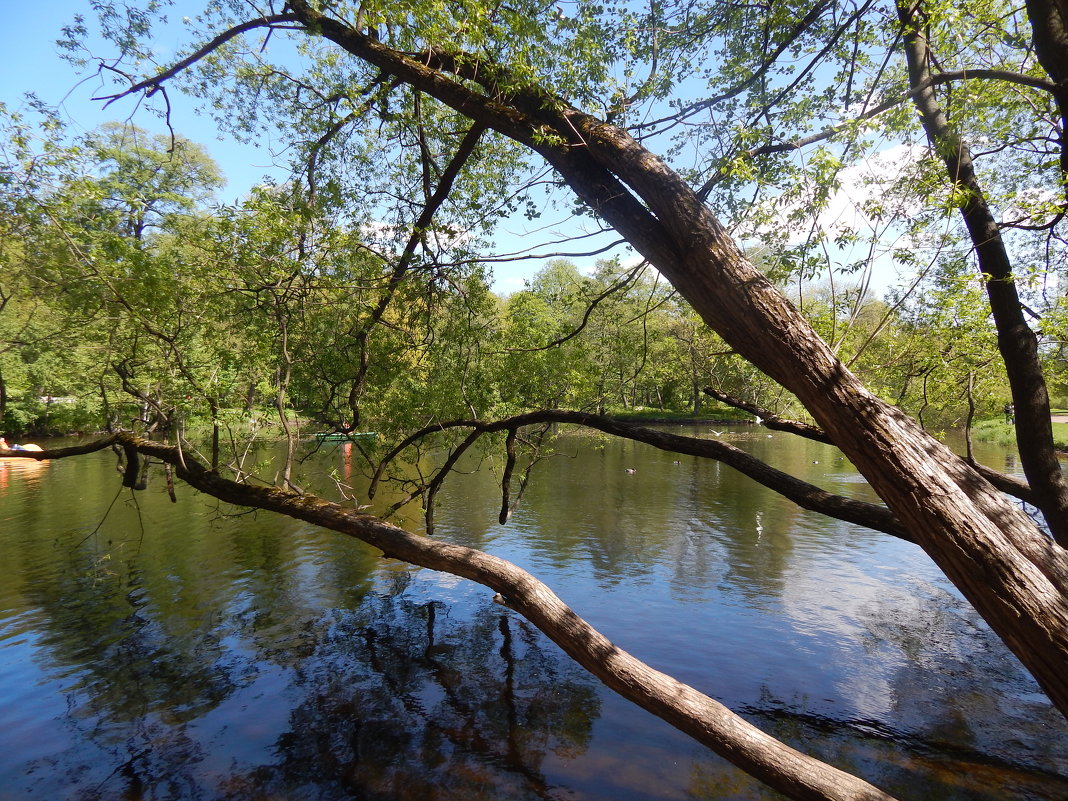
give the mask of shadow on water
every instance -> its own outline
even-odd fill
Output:
[[[402,566],[351,540],[270,515],[241,515],[187,492],[172,506],[160,488],[116,496],[114,465],[105,458],[68,461],[6,477],[0,509],[0,801],[47,798],[62,801],[337,799],[484,799],[580,801],[746,801],[781,798],[672,729],[605,690],[521,618],[489,601],[490,592],[449,576]],[[621,647],[713,695],[782,739],[913,801],[1068,800],[1068,744],[1064,724],[1019,665],[917,548],[802,512],[726,468],[623,443],[593,446],[580,439],[538,476],[511,522],[499,526],[491,470],[450,480],[438,516],[439,537],[493,551],[531,569]],[[736,442],[798,475],[837,491],[864,492],[863,483],[823,445],[740,434]],[[337,451],[315,456],[324,473],[336,468]]]

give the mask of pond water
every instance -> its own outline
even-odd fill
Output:
[[[180,486],[173,505],[158,474],[146,492],[121,490],[111,453],[40,465],[0,461],[0,801],[87,799],[369,799],[531,799],[641,801],[781,798],[655,718],[606,690],[518,615],[492,603],[489,589],[386,559],[358,541],[265,513],[242,514]],[[1068,728],[1021,667],[918,548],[878,533],[804,512],[724,466],[621,441],[565,435],[555,457],[539,465],[522,504],[506,525],[497,524],[499,462],[449,479],[438,502],[436,537],[491,551],[531,570],[619,646],[723,702],[782,739],[908,799],[1068,799]],[[788,436],[735,427],[727,440],[827,489],[873,499],[867,486],[833,448]],[[308,481],[329,496],[332,476],[363,489],[346,446],[328,446],[305,462]],[[1000,469],[1014,470],[1012,454],[986,447],[979,458]]]

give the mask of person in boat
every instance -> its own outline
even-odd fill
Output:
[[[31,444],[27,445],[9,444],[4,437],[0,436],[0,450],[23,451],[40,451],[41,447]]]

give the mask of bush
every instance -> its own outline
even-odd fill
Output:
[[[82,399],[70,398],[58,398],[45,401],[38,398],[26,398],[9,403],[2,423],[3,431],[14,436],[51,436],[97,430],[103,425],[99,398]]]

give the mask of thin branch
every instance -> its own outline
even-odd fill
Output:
[[[648,263],[644,261],[634,267],[619,280],[610,286],[590,301],[578,326],[563,336],[544,345],[528,348],[508,348],[496,353],[515,353],[534,352],[548,350],[563,344],[578,335],[587,325],[594,311],[598,305],[612,295],[625,289],[636,281],[641,272],[645,269]]]
[[[386,455],[374,472],[368,494],[369,499],[373,497],[386,467],[406,448],[432,434],[452,429],[466,429],[479,435],[544,423],[567,423],[579,425],[647,444],[665,451],[720,461],[784,496],[803,508],[880,531],[908,541],[913,541],[900,522],[883,506],[835,495],[770,466],[742,450],[723,442],[676,435],[639,426],[602,415],[566,410],[541,410],[496,421],[456,420],[438,423],[414,432]],[[466,440],[463,449],[472,444]]]
[[[190,55],[180,60],[165,70],[132,85],[121,92],[111,95],[106,95],[90,98],[94,100],[106,100],[105,107],[124,97],[146,90],[149,95],[161,88],[163,84],[213,52],[227,42],[249,31],[264,27],[299,21],[298,16],[291,14],[281,14],[261,17],[235,26],[221,33]]]
[[[904,103],[912,100],[934,86],[964,80],[977,79],[1009,82],[1055,94],[1059,88],[1052,81],[1005,70],[977,69],[950,71],[935,74],[917,84],[908,92],[885,101],[839,124],[830,126],[808,136],[772,144],[768,144],[746,150],[741,156],[747,158],[795,151],[816,143],[830,139],[840,133],[853,127],[859,122],[872,119]],[[727,176],[723,170],[719,170],[696,191],[702,198],[706,198],[713,188]]]

